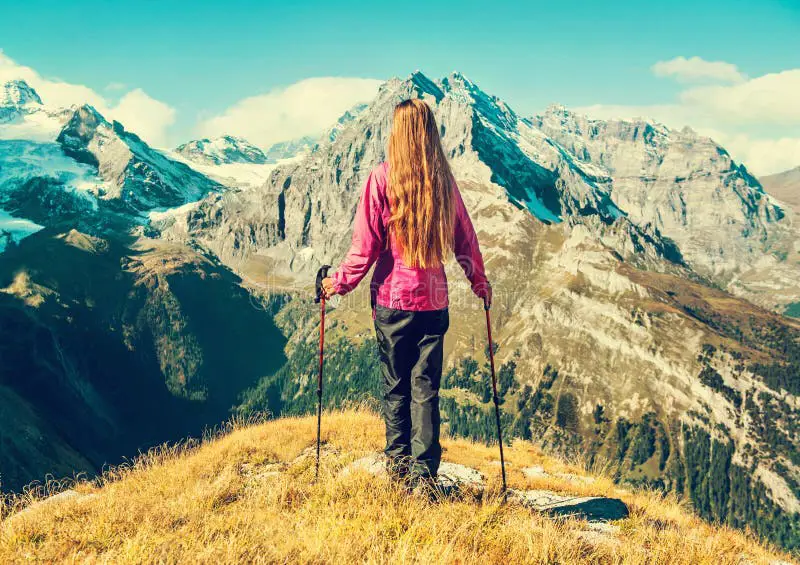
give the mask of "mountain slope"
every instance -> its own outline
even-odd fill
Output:
[[[33,479],[43,479],[46,474],[71,475],[72,471],[99,472],[103,466],[157,443],[202,433],[204,427],[225,420],[240,391],[281,366],[283,338],[272,323],[272,313],[241,288],[239,279],[207,258],[182,247],[145,239],[99,238],[71,230],[63,233],[48,227],[0,255],[0,385],[4,426],[0,426],[0,480],[4,489],[18,490]]]
[[[30,554],[47,561],[92,560],[122,563],[145,562],[368,562],[561,563],[646,563],[769,564],[790,559],[738,532],[699,521],[672,498],[617,489],[608,478],[586,475],[582,469],[545,456],[528,442],[517,442],[506,450],[511,487],[555,490],[567,495],[608,495],[622,498],[632,511],[629,517],[611,524],[591,525],[577,517],[556,520],[514,504],[501,505],[494,493],[478,501],[469,496],[432,504],[418,497],[411,497],[362,471],[343,473],[342,469],[356,459],[381,447],[383,429],[378,417],[361,411],[323,415],[324,449],[319,483],[312,483],[315,418],[285,419],[236,430],[193,449],[162,450],[140,459],[132,468],[111,472],[101,485],[79,484],[71,497],[63,496],[0,523],[0,561],[17,561]],[[444,438],[445,460],[477,468],[496,493],[498,469],[496,448]],[[107,535],[112,524],[116,535]]]

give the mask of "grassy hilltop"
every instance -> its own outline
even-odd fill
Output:
[[[630,516],[601,531],[589,529],[585,520],[546,517],[514,504],[501,505],[498,498],[499,475],[497,448],[449,438],[444,441],[444,459],[478,469],[488,480],[486,495],[482,498],[433,502],[403,494],[382,479],[363,472],[339,473],[345,465],[382,447],[384,425],[376,415],[361,409],[323,415],[324,454],[319,483],[313,484],[313,456],[302,456],[315,440],[315,417],[284,418],[257,425],[238,426],[196,445],[154,450],[129,466],[110,471],[95,482],[78,482],[70,494],[45,502],[28,499],[6,500],[0,510],[6,519],[0,523],[0,563],[25,561],[87,563],[399,562],[444,563],[654,563],[719,564],[772,563],[791,559],[737,530],[705,523],[675,498],[646,491],[623,491],[599,471],[589,480],[573,480],[588,473],[579,466],[549,458],[525,441],[517,441],[506,451],[510,487],[545,489],[567,494],[620,497],[630,508]],[[525,476],[521,469],[537,465],[545,471],[540,477]]]

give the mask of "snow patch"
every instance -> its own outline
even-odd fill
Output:
[[[45,227],[26,219],[13,216],[4,210],[0,209],[0,251],[2,253],[10,242],[17,243],[23,239],[43,229]]]

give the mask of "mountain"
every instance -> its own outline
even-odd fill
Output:
[[[345,112],[332,127],[331,126],[321,138],[326,139],[330,142],[333,142],[341,131],[345,129],[350,123],[354,121],[361,112],[368,108],[368,104],[364,103],[360,103]]]
[[[0,93],[0,120],[8,122],[25,114],[29,114],[37,111],[43,104],[41,99],[34,89],[29,86],[25,81],[19,80],[14,80],[4,84]]]
[[[91,167],[104,182],[103,188],[96,191],[97,198],[130,211],[143,211],[155,208],[179,206],[198,199],[211,191],[219,190],[221,186],[183,164],[171,160],[159,152],[153,150],[135,134],[126,131],[120,122],[109,123],[92,106],[82,106],[76,110],[56,139],[66,156]]]
[[[794,209],[797,209],[800,204],[800,166],[790,170],[766,176],[761,178],[761,182],[766,190],[780,201],[784,202]]]
[[[19,139],[38,140],[54,138],[64,123],[68,110],[47,108],[36,91],[23,80],[13,80],[7,82],[0,87],[0,124],[2,128],[0,132],[0,139]]]
[[[31,481],[52,474],[60,477],[83,471],[91,476],[146,447],[195,435],[227,419],[241,391],[282,366],[284,338],[275,327],[269,303],[261,303],[244,289],[240,279],[208,258],[179,245],[143,238],[116,236],[101,238],[77,231],[45,228],[0,254],[0,480],[4,489],[18,490]]]
[[[188,142],[176,148],[175,152],[194,162],[207,165],[216,165],[237,163],[266,164],[269,160],[263,151],[241,138],[230,136],[223,136],[210,140],[206,138]]]
[[[176,148],[169,156],[185,163],[197,171],[219,182],[228,188],[245,189],[262,185],[267,181],[276,163],[282,162],[303,155],[315,146],[314,138],[306,137],[274,144],[265,153],[244,139],[230,136],[223,136],[212,140],[206,139],[191,141]]]
[[[0,507],[0,540],[0,561],[12,563],[28,560],[31,555],[45,562],[80,562],[139,563],[157,560],[171,563],[332,562],[482,562],[595,564],[600,563],[693,563],[786,565],[793,556],[755,542],[750,535],[703,522],[672,497],[619,488],[609,477],[590,473],[578,466],[546,455],[529,442],[517,441],[505,451],[512,495],[506,504],[498,498],[499,470],[496,449],[445,437],[442,473],[461,487],[460,495],[433,503],[421,496],[409,495],[388,483],[373,453],[382,448],[383,426],[377,414],[348,411],[323,414],[323,446],[319,480],[314,481],[315,418],[280,419],[257,425],[239,426],[194,445],[161,450],[138,458],[132,465],[107,472],[103,481],[83,481],[49,498],[36,498]],[[612,500],[635,511],[609,522],[590,517]]]
[[[305,136],[296,139],[275,143],[268,149],[266,155],[269,160],[274,163],[288,159],[292,159],[304,154],[312,150],[316,143],[316,139],[309,136]]]
[[[32,88],[18,81],[6,85],[0,134],[0,482],[4,490],[16,490],[49,474],[99,473],[104,466],[164,441],[200,435],[206,426],[225,421],[240,392],[281,366],[283,337],[276,329],[270,307],[245,289],[242,280],[212,258],[183,245],[148,238],[148,215],[166,207],[183,205],[223,186],[154,150],[117,122],[109,122],[89,105],[65,110],[47,108]],[[32,140],[19,136],[36,129]]]
[[[16,220],[46,226],[66,222],[81,229],[100,233],[109,226],[143,224],[142,213],[153,209],[178,206],[205,196],[208,192],[222,190],[222,185],[151,148],[135,134],[128,132],[117,122],[109,122],[91,106],[63,109],[45,107],[37,93],[22,81],[12,81],[5,86],[4,102],[0,112],[7,118],[0,126],[0,209]]]
[[[596,166],[605,175],[598,179],[629,219],[638,225],[650,224],[677,244],[684,257],[694,270],[722,282],[729,273],[737,272],[767,251],[769,243],[781,236],[780,221],[785,215],[780,206],[765,194],[762,187],[743,165],[735,163],[728,153],[710,139],[699,136],[689,129],[678,131],[641,121],[635,122],[590,120],[557,106],[531,120],[534,126],[583,165]],[[716,213],[707,214],[710,207]]]
[[[788,547],[800,544],[800,448],[798,431],[800,324],[753,303],[782,309],[769,300],[796,301],[797,262],[790,252],[798,238],[791,218],[721,146],[689,130],[674,131],[656,123],[588,120],[557,106],[536,117],[526,118],[458,73],[434,81],[417,72],[405,80],[393,79],[381,86],[376,98],[336,135],[301,160],[276,167],[265,184],[253,190],[209,196],[173,221],[152,224],[165,237],[187,241],[213,254],[247,279],[286,289],[307,286],[320,263],[336,264],[349,247],[353,216],[366,174],[383,159],[394,106],[402,98],[417,97],[430,102],[441,128],[445,149],[479,234],[496,295],[495,313],[499,365],[507,383],[503,396],[504,421],[512,431],[549,449],[611,465],[618,480],[678,492],[704,517],[736,526],[748,525]],[[492,438],[481,309],[462,284],[463,275],[450,268],[452,331],[448,339],[443,409],[452,431],[478,439]],[[329,362],[337,368],[326,388],[331,406],[377,390],[367,293],[362,289],[331,312]],[[240,412],[302,413],[312,408],[313,400],[306,376],[314,371],[313,309],[303,318],[297,307],[291,315],[305,319],[306,332],[287,327],[289,364],[244,395]]]
[[[384,158],[394,105],[403,98],[421,97],[434,108],[452,168],[477,229],[497,298],[493,309],[504,425],[508,433],[556,453],[609,469],[618,482],[670,491],[691,502],[700,517],[737,527],[746,526],[788,548],[800,545],[800,323],[778,313],[800,300],[794,220],[724,148],[690,130],[674,131],[656,123],[590,120],[558,106],[528,118],[457,72],[436,81],[416,73],[384,83],[373,101],[344,115],[309,151],[278,164],[199,164],[177,154],[162,154],[88,107],[71,109],[51,141],[19,139],[0,142],[0,210],[45,228],[9,246],[0,257],[0,285],[11,304],[0,316],[0,328],[28,328],[9,332],[0,351],[0,395],[14,408],[0,467],[15,469],[14,486],[51,469],[90,468],[133,448],[237,414],[303,414],[312,410],[318,311],[307,298],[318,265],[338,262],[349,247],[354,211],[367,173]],[[450,264],[452,328],[447,343],[441,407],[450,433],[484,441],[493,437],[482,307]],[[331,309],[324,401],[333,408],[379,396],[379,378],[366,287]],[[229,167],[259,167],[260,182],[236,180]],[[173,423],[144,423],[150,398],[160,398],[153,412]],[[33,113],[18,113],[14,125],[40,115],[56,121],[58,113],[44,113],[31,102]]]

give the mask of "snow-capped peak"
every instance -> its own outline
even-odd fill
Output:
[[[37,105],[41,106],[43,103],[37,92],[23,80],[13,80],[5,83],[0,91],[0,106],[5,107],[17,107],[31,105]]]
[[[217,165],[237,163],[264,164],[268,163],[268,158],[262,150],[242,138],[227,135],[211,139],[206,138],[188,142],[175,149],[176,153],[193,162],[210,165]]]
[[[418,70],[409,76],[407,80],[412,86],[419,97],[424,97],[425,93],[431,95],[435,98],[437,102],[443,98],[444,94],[438,85],[420,71]]]
[[[266,156],[270,163],[275,163],[287,159],[292,159],[310,152],[316,144],[316,138],[309,136],[305,136],[295,139],[287,140],[273,144],[266,152]]]

